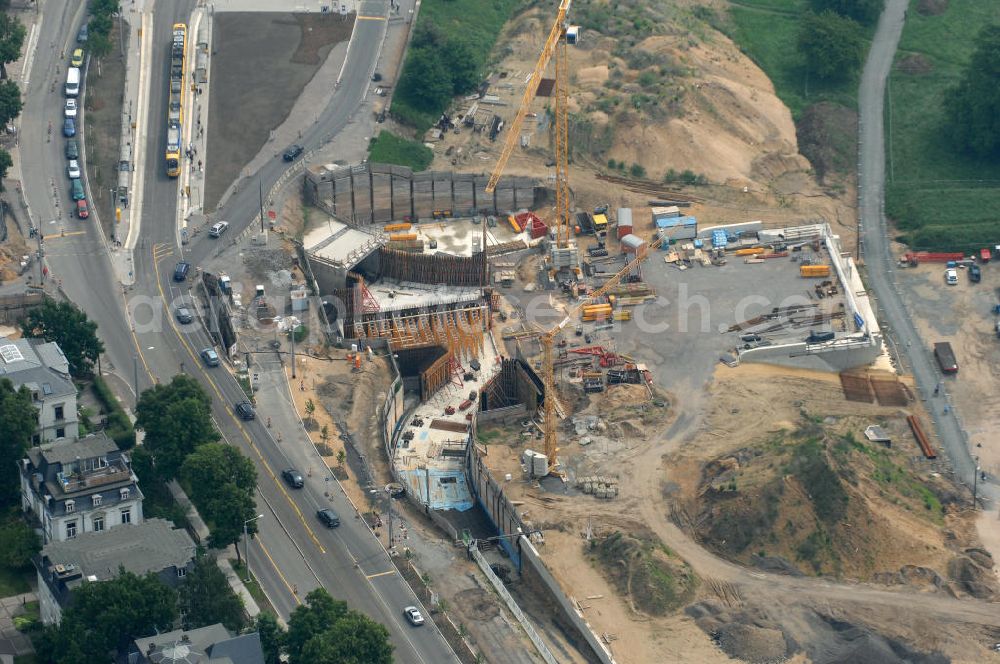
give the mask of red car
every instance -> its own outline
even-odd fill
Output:
[[[89,217],[89,209],[87,201],[85,199],[76,201],[76,209],[77,217],[81,219],[85,219]]]

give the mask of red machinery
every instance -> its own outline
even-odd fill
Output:
[[[920,251],[918,252],[910,252],[904,255],[904,260],[912,266],[922,263],[934,262],[941,263],[946,263],[950,261],[959,261],[964,259],[965,255],[960,252],[932,252]]]

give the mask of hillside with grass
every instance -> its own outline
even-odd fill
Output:
[[[956,488],[936,474],[918,468],[903,452],[858,439],[852,433],[840,434],[825,429],[822,419],[805,417],[795,431],[780,431],[764,441],[715,459],[704,466],[699,492],[698,534],[711,549],[738,562],[791,573],[888,582],[900,573],[910,582],[925,581],[938,588],[950,584],[954,591],[990,596],[995,592],[988,565],[979,570],[975,586],[966,586],[955,569],[967,567],[968,552],[949,542],[943,531],[953,528],[952,519],[968,503]]]
[[[978,0],[917,0],[911,4],[887,90],[886,137],[886,211],[900,232],[900,239],[916,249],[971,251],[1000,243],[1000,162],[978,158],[958,150],[949,140],[944,129],[950,120],[944,109],[944,100],[959,80],[975,48],[975,38],[981,26],[1000,23],[1000,3]]]

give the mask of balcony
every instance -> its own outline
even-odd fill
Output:
[[[124,460],[119,459],[102,468],[73,473],[67,473],[61,472],[57,474],[57,480],[64,493],[71,493],[128,480],[131,476],[131,472]]]

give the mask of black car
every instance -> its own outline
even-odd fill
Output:
[[[289,147],[283,154],[283,160],[287,162],[292,162],[304,152],[304,148],[300,145],[296,144]]]
[[[249,421],[255,419],[255,410],[252,404],[249,401],[246,400],[234,403],[234,410],[241,419]]]
[[[320,521],[329,528],[333,528],[340,525],[340,517],[331,508],[324,508],[317,511],[317,516]]]
[[[175,317],[178,322],[182,324],[189,324],[193,322],[193,315],[190,310],[186,307],[182,306],[178,306],[175,310]]]
[[[173,276],[173,280],[177,282],[181,282],[185,281],[190,270],[190,264],[184,261],[181,261],[176,264]]]
[[[282,471],[282,477],[289,486],[293,488],[302,488],[304,485],[304,480],[301,474],[295,470],[290,468]]]
[[[65,150],[65,154],[66,158],[71,160],[75,159],[79,159],[79,145],[77,139],[70,139],[66,141]]]
[[[974,264],[969,266],[968,271],[968,276],[970,281],[974,283],[979,283],[981,280],[981,268],[977,265]]]

